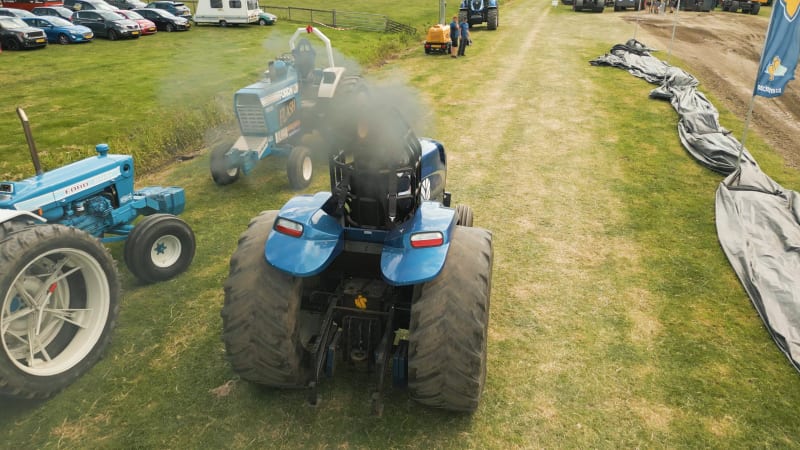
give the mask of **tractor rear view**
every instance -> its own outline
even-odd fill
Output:
[[[758,0],[722,0],[721,5],[723,11],[730,12],[740,12],[746,14],[756,15],[759,13],[762,3],[767,4],[766,0],[762,2]]]
[[[450,194],[445,192],[446,156],[443,144],[432,139],[417,137],[402,117],[394,109],[363,108],[349,115],[354,119],[347,130],[351,137],[347,144],[332,151],[329,161],[331,191],[292,198],[280,211],[265,211],[251,221],[231,259],[229,276],[224,285],[225,301],[221,313],[227,359],[242,379],[277,388],[307,388],[310,404],[318,403],[319,382],[337,372],[367,372],[375,376],[371,402],[374,414],[382,414],[382,393],[390,366],[393,386],[407,388],[413,398],[425,405],[449,410],[472,412],[478,407],[486,377],[488,327],[493,257],[491,232],[473,226],[472,210],[467,206],[450,207]]]
[[[496,30],[499,25],[499,7],[498,0],[462,0],[459,11],[459,22],[467,21],[470,27],[485,23],[488,30]]]

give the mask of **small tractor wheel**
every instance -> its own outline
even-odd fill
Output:
[[[433,280],[422,285],[420,297],[412,303],[409,333],[408,385],[415,400],[426,405],[456,411],[473,412],[478,406],[486,378],[488,325],[493,255],[491,234],[485,229],[456,226],[451,239],[447,260],[440,274]]]
[[[144,218],[136,225],[126,241],[124,251],[124,257],[127,267],[137,278],[146,283],[152,283],[169,279],[185,271],[191,263],[195,253],[196,245],[195,236],[191,228],[181,219],[171,214],[154,214]]]
[[[3,225],[0,235],[0,395],[29,399],[50,397],[75,381],[92,367],[101,357],[109,342],[119,311],[120,289],[115,263],[107,249],[95,238],[81,230],[56,224],[24,225],[17,224],[10,226]]]
[[[456,208],[457,225],[468,227],[473,227],[473,211],[470,206],[464,205],[457,205]]]
[[[487,30],[496,30],[499,25],[499,11],[496,7],[488,10],[487,15]]]
[[[758,14],[760,10],[760,3],[753,3],[751,7],[750,14],[753,15],[758,15]]]
[[[731,2],[729,10],[731,12],[738,12],[738,11],[740,7],[739,1],[734,0],[734,1]]]
[[[227,185],[237,181],[240,175],[240,171],[239,167],[229,167],[226,158],[226,154],[230,148],[230,146],[224,143],[213,146],[210,157],[210,168],[213,181],[218,185]]]
[[[577,12],[582,10],[583,8],[583,4],[584,0],[574,0],[573,6],[573,10]]]
[[[290,152],[287,163],[287,174],[291,188],[295,190],[302,190],[310,185],[313,174],[313,163],[310,150],[304,146],[294,146]]]
[[[264,254],[265,244],[277,216],[278,211],[265,211],[251,221],[247,229],[240,237],[238,246],[231,258],[229,275],[224,285],[225,298],[221,314],[223,325],[222,336],[226,351],[226,357],[235,372],[242,378],[248,381],[273,387],[292,388],[305,387],[309,380],[310,368],[308,355],[301,342],[300,331],[302,327],[301,306],[302,280],[281,272],[267,263]]]

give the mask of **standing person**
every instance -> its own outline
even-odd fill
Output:
[[[466,16],[459,25],[460,33],[460,40],[458,50],[458,56],[465,56],[465,49],[469,42],[470,41],[469,26]]]
[[[458,16],[454,16],[450,24],[451,53],[451,57],[456,58],[456,54],[459,44],[459,29]]]

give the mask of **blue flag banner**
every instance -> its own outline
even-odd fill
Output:
[[[776,97],[782,95],[785,85],[794,78],[794,74],[800,52],[800,0],[777,0],[773,5],[771,18],[759,67],[754,94],[765,97]]]

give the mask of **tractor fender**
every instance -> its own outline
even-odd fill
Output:
[[[32,213],[26,211],[8,210],[4,209],[0,209],[0,223],[8,222],[21,217],[25,220],[34,220],[43,223],[47,221],[46,219],[42,217]]]
[[[414,218],[389,233],[387,237],[381,256],[381,271],[386,282],[392,285],[413,285],[429,281],[438,276],[444,266],[449,248],[451,235],[456,225],[455,210],[444,206],[437,202],[423,202]],[[442,243],[436,246],[419,248],[412,247],[411,242],[412,236],[424,232],[439,232],[442,236]]]
[[[276,231],[273,223],[273,228],[267,239],[264,252],[268,263],[278,269],[297,277],[307,277],[315,275],[321,272],[340,254],[344,247],[343,229],[337,220],[320,209],[331,196],[330,192],[321,192],[313,195],[296,196],[284,205],[279,212],[276,223],[282,218],[300,224],[303,228],[301,236],[295,237]]]

